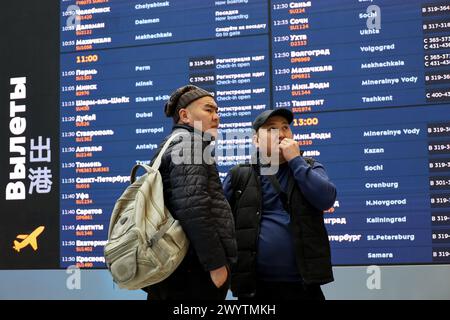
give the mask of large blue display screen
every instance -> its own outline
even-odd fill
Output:
[[[282,107],[290,108],[296,116],[292,124],[294,136],[306,156],[312,156],[322,163],[338,190],[337,202],[324,215],[331,245],[334,265],[450,263],[450,3],[442,1],[332,0],[290,1],[235,0],[110,1],[106,0],[62,1],[60,25],[60,129],[60,174],[61,268],[74,264],[84,268],[104,267],[103,247],[114,202],[128,184],[130,169],[138,161],[148,163],[163,138],[171,132],[172,121],[164,116],[163,106],[172,91],[189,82],[214,92],[221,118],[220,139],[216,142],[219,169],[223,178],[232,166],[249,158],[249,152],[232,152],[251,148],[251,120],[263,110]],[[248,136],[242,139],[228,139],[234,133]]]

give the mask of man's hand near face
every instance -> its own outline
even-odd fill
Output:
[[[286,161],[289,161],[300,155],[300,149],[297,141],[294,140],[289,138],[285,138],[280,142],[279,146],[282,156]]]

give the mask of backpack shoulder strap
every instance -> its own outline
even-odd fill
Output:
[[[184,133],[173,133],[166,141],[157,155],[151,166],[149,166],[145,164],[136,164],[132,169],[130,176],[130,184],[134,183],[136,179],[136,175],[137,171],[140,167],[144,168],[147,173],[152,172],[152,168],[155,171],[159,170],[160,165],[161,163],[161,159],[171,143],[173,140]]]
[[[238,200],[247,186],[254,170],[251,164],[239,164],[234,167],[230,170],[231,178],[231,186],[233,191],[232,200],[233,204]]]
[[[283,190],[276,175],[267,175],[266,177],[270,182],[272,186],[275,190],[276,192],[279,196],[283,206],[286,212],[289,212],[289,201],[287,193]]]
[[[179,136],[183,135],[185,133],[181,132],[176,132],[178,133],[173,133],[167,140],[164,144],[154,161],[151,167],[155,170],[159,170],[160,165],[161,163],[161,159],[164,154],[173,140]]]

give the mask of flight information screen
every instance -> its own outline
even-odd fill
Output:
[[[292,125],[294,135],[305,155],[313,157],[324,165],[338,192],[337,202],[324,215],[331,245],[334,265],[450,263],[450,3],[444,1],[344,0],[279,1],[247,0],[186,0],[154,1],[62,0],[60,10],[60,106],[54,111],[60,113],[59,164],[60,268],[75,265],[84,268],[104,268],[103,247],[106,241],[110,216],[115,201],[129,183],[130,168],[137,162],[148,163],[162,139],[171,132],[172,121],[164,116],[163,107],[171,92],[184,84],[196,84],[214,93],[221,117],[220,137],[216,144],[218,166],[222,179],[233,165],[247,160],[251,146],[251,120],[263,110],[285,107],[291,109],[295,116]]]

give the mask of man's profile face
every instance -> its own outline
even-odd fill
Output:
[[[219,125],[220,119],[218,113],[218,107],[216,103],[212,97],[207,96],[201,98],[194,101],[185,108],[183,112],[185,113],[184,116],[179,115],[183,122],[201,131],[210,133],[212,136],[217,137],[217,129]]]
[[[280,155],[279,144],[283,139],[288,138],[292,139],[293,135],[288,122],[284,117],[280,116],[272,116],[260,127],[257,133],[253,137],[253,141],[255,145],[260,151],[260,155],[268,158],[270,157],[278,160]]]

